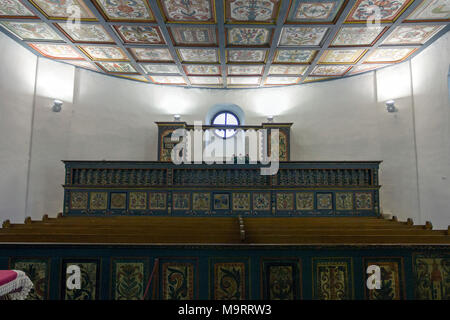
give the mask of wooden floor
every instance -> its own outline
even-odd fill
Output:
[[[49,218],[45,215],[42,221],[32,221],[28,217],[23,224],[12,224],[5,220],[0,231],[0,243],[93,243],[162,244],[291,244],[311,245],[322,244],[348,244],[352,245],[383,244],[445,244],[450,245],[449,230],[432,230],[431,224],[421,225],[413,225],[412,221],[401,222],[372,217],[294,217],[274,218],[198,217],[144,217],[140,216],[126,217],[122,216],[112,217],[67,217]]]

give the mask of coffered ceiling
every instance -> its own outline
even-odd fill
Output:
[[[38,55],[98,72],[156,84],[222,88],[265,87],[297,84],[345,77],[404,61],[412,57],[450,29],[450,4],[449,0],[257,0],[26,0],[0,0],[0,30]],[[381,17],[381,22],[374,22],[374,13]]]

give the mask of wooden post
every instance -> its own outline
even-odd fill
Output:
[[[239,222],[240,234],[241,242],[244,242],[245,240],[245,232],[244,223],[242,218],[239,214],[238,218]]]

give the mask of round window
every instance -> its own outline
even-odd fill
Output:
[[[225,126],[236,126],[240,124],[238,117],[233,113],[228,111],[221,111],[214,116],[211,123],[212,125]],[[224,139],[229,138],[236,134],[236,130],[234,129],[218,129],[214,131],[218,136]]]

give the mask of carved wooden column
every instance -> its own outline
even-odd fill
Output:
[[[271,129],[279,129],[279,161],[290,161],[290,129],[293,123],[262,123],[262,128],[268,130],[267,135],[268,155],[270,155],[271,145],[270,147],[271,139]]]
[[[158,161],[169,162],[171,161],[171,152],[173,148],[180,140],[176,141],[172,141],[171,138],[172,133],[177,129],[186,128],[186,122],[156,122],[158,129]]]

